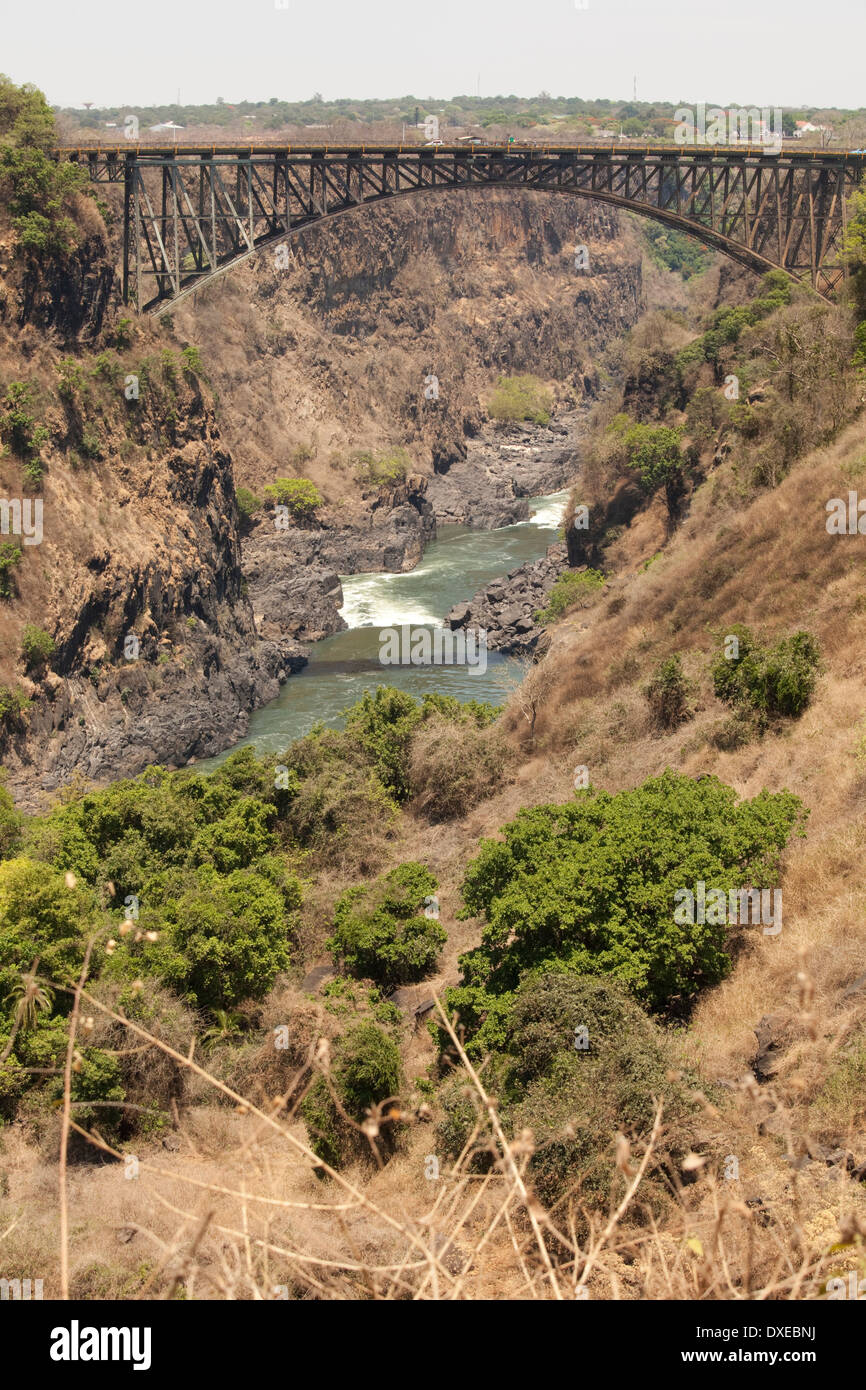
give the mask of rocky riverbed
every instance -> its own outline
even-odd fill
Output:
[[[558,489],[576,473],[576,439],[582,413],[572,410],[547,426],[516,424],[490,429],[468,442],[467,457],[442,474],[415,476],[370,498],[350,515],[324,514],[319,522],[277,530],[273,510],[262,514],[242,544],[242,565],[259,635],[285,651],[287,669],[295,669],[304,656],[304,646],[345,629],[341,575],[377,572],[405,573],[417,566],[440,524],[461,524],[484,531],[523,522],[529,515],[529,499]],[[552,558],[531,574],[520,571],[499,581],[504,591],[514,589],[514,599],[485,603],[479,594],[466,605],[474,623],[476,609],[498,619],[493,629],[501,638],[503,651],[524,649],[538,633],[515,625],[538,608],[555,580],[557,560]],[[519,612],[504,616],[509,606],[519,605]]]
[[[477,438],[468,440],[466,458],[451,465],[446,473],[435,475],[429,482],[428,493],[438,524],[457,523],[480,529],[492,529],[522,521],[528,518],[528,499],[556,491],[574,475],[576,464],[575,440],[583,412],[569,411],[547,426],[516,424],[487,430]]]
[[[544,607],[556,580],[567,564],[566,543],[556,543],[548,548],[546,555],[536,561],[518,568],[490,584],[467,602],[455,605],[445,617],[445,624],[453,630],[463,628],[486,630],[488,648],[508,654],[521,654],[535,650],[543,631],[543,625],[536,621],[535,613]]]

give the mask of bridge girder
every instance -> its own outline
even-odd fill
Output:
[[[511,187],[596,199],[675,226],[756,271],[779,267],[828,298],[838,290],[846,272],[839,258],[845,226],[845,204],[866,169],[866,155],[819,151],[775,153],[759,148],[636,149],[596,147],[511,148],[416,147],[286,149],[262,147],[233,151],[183,149],[84,151],[92,179],[125,182],[123,298],[145,312],[160,311],[241,260],[290,236],[296,230],[372,203],[421,192]]]

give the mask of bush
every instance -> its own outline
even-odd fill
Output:
[[[368,1113],[383,1102],[397,1095],[401,1081],[400,1052],[392,1039],[372,1022],[362,1022],[353,1026],[336,1042],[330,1079],[334,1092],[333,1096],[324,1076],[318,1076],[301,1104],[300,1113],[307,1127],[313,1152],[333,1167],[342,1167],[352,1159],[371,1155],[370,1143],[360,1128]],[[377,1146],[389,1151],[394,1148],[395,1134],[392,1123],[387,1122],[377,1137]]]
[[[534,1149],[528,1168],[531,1185],[548,1207],[574,1196],[582,1208],[606,1206],[619,1179],[614,1168],[614,1138],[619,1132],[638,1142],[651,1130],[657,1101],[663,1100],[669,1127],[676,1127],[678,1152],[685,1152],[688,1100],[671,1067],[676,1060],[665,1036],[615,979],[584,977],[554,965],[527,973],[511,999],[504,1017],[500,1048],[489,1057],[485,1072],[488,1088],[495,1087],[503,1127],[508,1137],[532,1132]],[[485,1115],[479,1111],[477,1097],[458,1075],[440,1090],[441,1113],[435,1130],[437,1146],[452,1158],[460,1154],[478,1127],[471,1154],[473,1167],[489,1168],[495,1149]],[[673,1145],[662,1140],[643,1189],[654,1206],[661,1198],[661,1187],[653,1173],[671,1161]]]
[[[458,818],[499,789],[507,779],[515,754],[498,725],[479,724],[472,718],[457,722],[433,713],[415,731],[411,738],[408,769],[409,791],[417,809],[431,821],[440,822]]]
[[[488,403],[487,410],[492,419],[504,422],[513,421],[528,421],[541,425],[547,425],[551,419],[552,398],[550,393],[537,378],[530,375],[520,375],[511,377],[501,376],[496,388]]]
[[[301,900],[300,883],[288,874],[281,885],[254,869],[237,869],[223,876],[210,867],[201,867],[180,891],[176,888],[162,907],[142,910],[141,926],[159,933],[158,943],[148,949],[143,963],[195,1007],[230,1010],[246,999],[263,999],[280,972],[290,967],[290,931]]]
[[[579,790],[571,802],[525,809],[503,829],[504,840],[482,840],[480,852],[469,864],[463,886],[464,915],[485,917],[481,946],[461,957],[462,984],[447,992],[447,1007],[460,1013],[474,1055],[502,1046],[511,996],[524,971],[552,961],[579,974],[614,976],[650,1009],[683,1011],[701,988],[720,982],[730,968],[725,924],[676,922],[674,917],[677,891],[700,881],[727,891],[747,883],[757,887],[777,884],[781,851],[804,814],[799,799],[790,792],[762,793],[750,801],[738,801],[735,791],[710,776],[697,781],[668,771],[634,789],[613,795],[597,790]]]
[[[309,520],[313,518],[318,507],[324,503],[318,490],[310,480],[298,478],[278,478],[274,484],[265,485],[264,496],[277,505],[285,505],[296,520]]]
[[[11,572],[13,567],[23,559],[21,548],[10,542],[5,542],[0,545],[0,598],[9,599],[13,596],[13,582]]]
[[[761,645],[748,627],[736,624],[726,634],[716,634],[722,648],[711,663],[711,673],[715,694],[734,708],[752,711],[764,725],[772,717],[798,717],[810,703],[821,667],[820,648],[815,638],[805,631],[799,631],[771,646]],[[735,655],[725,655],[732,637],[736,639]]]
[[[362,485],[375,486],[391,486],[404,481],[411,470],[412,462],[405,449],[398,449],[392,452],[376,455],[368,451],[357,451],[351,457],[358,480]]]
[[[181,356],[184,371],[197,375],[203,375],[203,367],[199,349],[191,344],[182,349]]]
[[[350,888],[338,900],[334,911],[335,930],[326,947],[353,975],[372,979],[382,986],[392,987],[421,979],[435,969],[439,953],[448,936],[437,920],[422,915],[425,903],[438,886],[434,877],[422,864],[409,862],[399,866],[371,884]]]
[[[7,729],[19,729],[24,726],[26,714],[31,702],[18,687],[13,688],[0,685],[0,730]]]
[[[38,424],[34,413],[35,405],[35,392],[33,387],[24,382],[11,382],[2,401],[2,412],[0,416],[0,436],[25,463],[25,470],[31,475],[38,474],[37,482],[41,476],[41,461],[39,457],[40,450],[49,438],[49,431],[45,426]]]
[[[548,596],[547,602],[544,608],[536,612],[535,619],[537,623],[546,623],[554,621],[575,608],[587,606],[587,601],[606,583],[602,572],[592,569],[586,569],[581,571],[567,570],[558,576]]]
[[[381,782],[364,749],[344,733],[319,727],[291,747],[282,758],[297,786],[284,813],[284,823],[287,830],[302,847],[315,853],[328,863],[350,863],[360,866],[380,856],[382,836],[388,833],[397,813],[397,805]]]
[[[236,499],[240,515],[243,521],[247,521],[262,508],[262,501],[250,490],[244,487],[237,487],[236,492]]]
[[[693,711],[690,705],[690,697],[693,687],[684,674],[680,657],[676,654],[659,663],[650,681],[644,688],[643,693],[649,705],[653,720],[657,728],[667,731],[672,730],[693,717]]]
[[[666,1133],[676,1132],[678,1154],[685,1155],[689,1143],[682,1129],[688,1106],[682,1086],[672,1078],[672,1052],[662,1032],[615,980],[580,977],[555,968],[528,976],[517,991],[509,1023],[507,1045],[510,1064],[502,1082],[503,1120],[513,1134],[530,1128],[536,1145],[529,1167],[530,1182],[548,1207],[573,1194],[582,1206],[606,1207],[615,1185],[622,1182],[614,1167],[614,1139],[621,1132],[635,1142],[649,1135],[658,1101],[665,1103]],[[652,1164],[643,1200],[660,1201],[662,1186],[653,1192],[653,1172],[671,1160],[671,1143],[663,1143]],[[578,1029],[585,1030],[586,1049],[577,1048]]]
[[[55,654],[55,644],[49,633],[34,625],[30,624],[25,626],[22,638],[22,652],[28,671],[49,664]]]

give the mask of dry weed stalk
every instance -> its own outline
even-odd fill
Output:
[[[86,990],[89,953],[73,993],[65,1067],[60,1152],[60,1285],[63,1298],[70,1295],[69,1136],[73,1133],[121,1164],[128,1155],[73,1119],[72,1081],[81,1008],[85,1003],[131,1034],[134,1047],[157,1049],[244,1115],[247,1134],[218,1178],[193,1169],[206,1161],[189,1132],[185,1160],[172,1167],[146,1154],[137,1159],[142,1182],[128,1191],[144,1209],[130,1227],[153,1245],[157,1261],[131,1296],[173,1298],[182,1287],[186,1297],[273,1299],[276,1291],[299,1298],[449,1300],[498,1297],[562,1300],[566,1297],[765,1299],[819,1297],[823,1281],[838,1269],[838,1253],[809,1243],[804,1233],[796,1168],[792,1172],[791,1222],[748,1206],[713,1176],[712,1165],[693,1153],[683,1166],[690,1184],[671,1181],[672,1208],[661,1221],[641,1203],[641,1186],[661,1157],[662,1105],[657,1103],[652,1129],[638,1157],[624,1136],[618,1136],[616,1166],[627,1186],[605,1220],[575,1200],[562,1203],[565,1218],[558,1223],[533,1194],[529,1173],[536,1142],[528,1131],[509,1141],[492,1097],[438,1000],[435,1005],[476,1104],[478,1119],[457,1160],[442,1176],[431,1203],[420,1202],[402,1166],[400,1188],[381,1162],[362,1177],[341,1172],[322,1160],[293,1128],[297,1106],[315,1073],[328,1071],[327,1051],[316,1044],[281,1096],[258,1103],[232,1089],[194,1059],[194,1044],[185,1055]],[[842,1204],[838,1225],[852,1255],[862,1255],[866,1218]],[[325,1192],[286,1194],[281,1162],[298,1161],[307,1190],[314,1174],[326,1176]],[[360,1127],[375,1152],[379,1125],[395,1104],[385,1101]],[[173,1233],[156,1230],[158,1212],[174,1221]],[[472,1160],[486,1149],[487,1171],[478,1173]],[[191,1200],[175,1199],[166,1183],[187,1190]],[[224,1175],[234,1167],[243,1172],[236,1183]],[[719,1114],[705,1097],[698,1097],[707,1113]],[[752,1087],[744,1082],[740,1092],[747,1101]]]

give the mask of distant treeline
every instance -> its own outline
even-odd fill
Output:
[[[212,125],[229,127],[248,119],[262,129],[277,129],[289,125],[326,125],[346,121],[370,124],[389,122],[412,125],[433,114],[447,126],[511,126],[517,129],[555,124],[578,128],[600,122],[636,135],[651,130],[661,136],[672,126],[678,103],[556,97],[544,92],[534,97],[500,96],[483,97],[459,96],[449,99],[417,98],[411,95],[381,100],[340,99],[326,102],[317,92],[309,100],[292,102],[273,97],[266,101],[229,103],[219,96],[213,104],[94,108],[90,110],[54,108],[61,114],[75,119],[81,126],[95,128],[134,113],[144,125],[172,121],[182,126]],[[784,111],[786,130],[793,130],[795,121],[811,121],[837,127],[859,118],[866,120],[866,107],[856,110],[806,108]],[[707,102],[725,107],[745,103]]]

